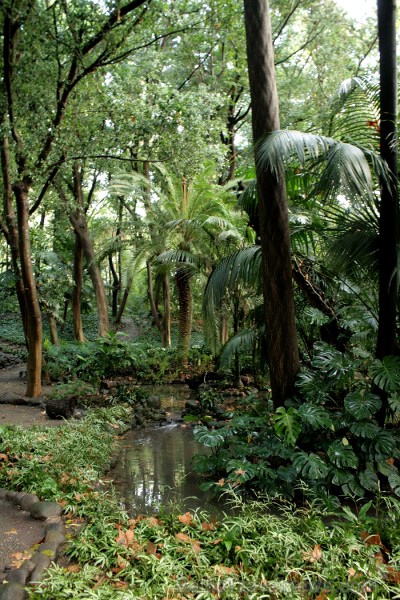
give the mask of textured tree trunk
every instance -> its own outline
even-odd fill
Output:
[[[389,184],[382,180],[379,225],[379,320],[376,353],[376,357],[380,359],[387,355],[394,354],[396,350],[396,314],[399,276],[398,271],[399,212],[397,189],[398,185],[397,162],[397,111],[396,25],[396,0],[378,0],[378,29],[380,64],[380,105],[381,111],[380,134],[380,152],[382,157],[386,162],[389,168],[391,176]],[[379,416],[380,425],[384,425],[387,408],[387,394],[381,394],[382,406]]]
[[[118,312],[115,319],[115,324],[118,325],[121,323],[122,318],[126,305],[129,295],[132,284],[133,279],[130,277],[127,283],[124,293],[122,297],[121,303],[119,307]]]
[[[56,320],[53,315],[49,312],[48,311],[47,317],[48,317],[50,336],[50,340],[53,345],[59,346],[59,341],[57,328],[57,324]]]
[[[168,273],[163,276],[163,293],[164,315],[162,323],[162,343],[165,348],[171,346],[171,320],[170,297],[170,284],[169,275]]]
[[[109,330],[108,305],[104,285],[96,259],[91,238],[89,234],[84,207],[82,184],[79,166],[75,163],[73,168],[74,188],[74,193],[78,208],[70,213],[69,217],[75,233],[78,236],[87,265],[88,270],[92,283],[96,299],[98,318],[98,332],[101,337],[106,336]]]
[[[42,346],[42,321],[32,264],[29,231],[29,202],[28,195],[30,186],[28,182],[23,181],[17,183],[13,186],[17,207],[20,261],[25,295],[27,327],[28,350],[27,373],[27,383],[26,396],[31,397],[39,397],[41,393]]]
[[[88,270],[92,283],[96,299],[98,318],[98,330],[99,336],[106,336],[109,330],[108,305],[104,285],[99,268],[97,264],[92,242],[89,233],[85,215],[81,213],[79,209],[70,214],[70,220],[76,234],[79,238],[82,249],[87,265]]]
[[[267,354],[274,407],[280,406],[294,391],[295,378],[299,370],[299,361],[291,270],[291,253],[285,183],[283,174],[278,179],[271,172],[263,171],[256,164],[263,268],[265,322],[267,342]],[[255,146],[268,133],[280,128],[279,111],[268,0],[244,0],[247,52],[252,108],[253,142]]]
[[[184,362],[187,360],[189,354],[191,331],[192,309],[192,304],[190,284],[190,274],[185,268],[179,268],[175,276],[175,281],[178,293],[179,311],[179,326],[178,349],[178,354]]]
[[[118,311],[118,298],[120,291],[121,286],[119,277],[113,262],[112,256],[110,253],[109,257],[109,264],[110,270],[112,277],[112,315],[115,319]]]
[[[153,284],[151,266],[150,260],[146,261],[147,277],[147,293],[151,311],[152,316],[154,323],[159,331],[162,332],[162,326],[158,311],[154,299]]]
[[[17,298],[21,314],[26,344],[28,348],[27,331],[27,327],[25,295],[20,266],[19,253],[19,249],[18,228],[16,216],[13,207],[13,197],[11,181],[9,153],[9,144],[8,137],[4,135],[1,148],[1,161],[3,181],[3,207],[6,224],[5,232],[7,242],[10,248],[12,266],[15,279],[15,286]],[[3,119],[4,127],[7,122],[6,118]]]
[[[72,303],[73,323],[74,337],[79,342],[84,342],[85,338],[83,328],[81,310],[81,299],[83,280],[83,251],[79,236],[75,232],[74,262],[73,269],[73,279],[74,285],[72,293]]]

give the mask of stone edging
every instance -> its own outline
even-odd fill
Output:
[[[55,502],[48,502],[40,501],[36,495],[28,493],[8,491],[0,487],[0,499],[8,501],[17,506],[22,510],[29,512],[32,518],[44,521],[45,538],[30,559],[25,560],[19,568],[6,572],[6,583],[0,584],[0,600],[25,600],[29,596],[23,586],[40,581],[45,571],[57,557],[60,547],[66,540],[64,523],[62,519],[62,507]]]

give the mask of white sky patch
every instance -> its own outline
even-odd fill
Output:
[[[367,18],[376,16],[376,0],[335,0],[338,6],[340,6],[343,10],[347,12],[350,17],[355,19],[360,22],[364,22]]]

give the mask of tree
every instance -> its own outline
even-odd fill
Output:
[[[278,407],[293,393],[295,380],[300,367],[297,342],[293,289],[292,285],[290,240],[285,185],[283,174],[276,176],[270,169],[262,169],[258,161],[256,166],[261,236],[265,325],[267,341],[267,355],[274,406]],[[255,146],[270,132],[280,128],[278,97],[276,86],[274,59],[268,1],[260,0],[244,0],[248,64],[252,107],[253,142]]]
[[[396,0],[378,0],[378,28],[380,63],[380,103],[381,109],[380,132],[380,150],[382,158],[386,161],[390,174],[390,178],[382,181],[380,207],[379,228],[379,320],[376,353],[377,358],[382,360],[384,356],[396,353],[396,320],[399,277],[398,266],[399,224],[397,142],[397,115],[398,111],[397,88],[396,44]],[[384,424],[387,407],[387,394],[381,394],[383,402],[379,417],[382,426]]]

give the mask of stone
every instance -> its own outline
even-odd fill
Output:
[[[70,419],[73,415],[74,411],[76,407],[77,401],[75,396],[71,396],[63,398],[48,398],[46,401],[46,412],[48,417],[52,419]]]
[[[37,495],[33,494],[26,493],[20,498],[20,502],[19,502],[21,510],[29,512],[32,505],[40,501]]]
[[[0,586],[0,600],[25,600],[29,598],[28,592],[18,583],[10,582],[11,583],[4,584]]]
[[[55,502],[48,502],[40,501],[33,504],[30,508],[30,513],[33,518],[40,520],[44,520],[50,517],[54,517],[61,516],[62,512],[62,507]]]
[[[200,412],[200,407],[197,401],[193,400],[189,400],[185,402],[185,408],[188,412],[192,412],[196,413]]]
[[[161,408],[161,398],[158,396],[154,395],[147,397],[147,405],[149,408],[157,410]]]
[[[32,560],[35,564],[35,568],[31,574],[30,579],[30,583],[38,582],[42,577],[46,569],[50,566],[51,562],[51,558],[46,554],[40,553],[36,553]]]

